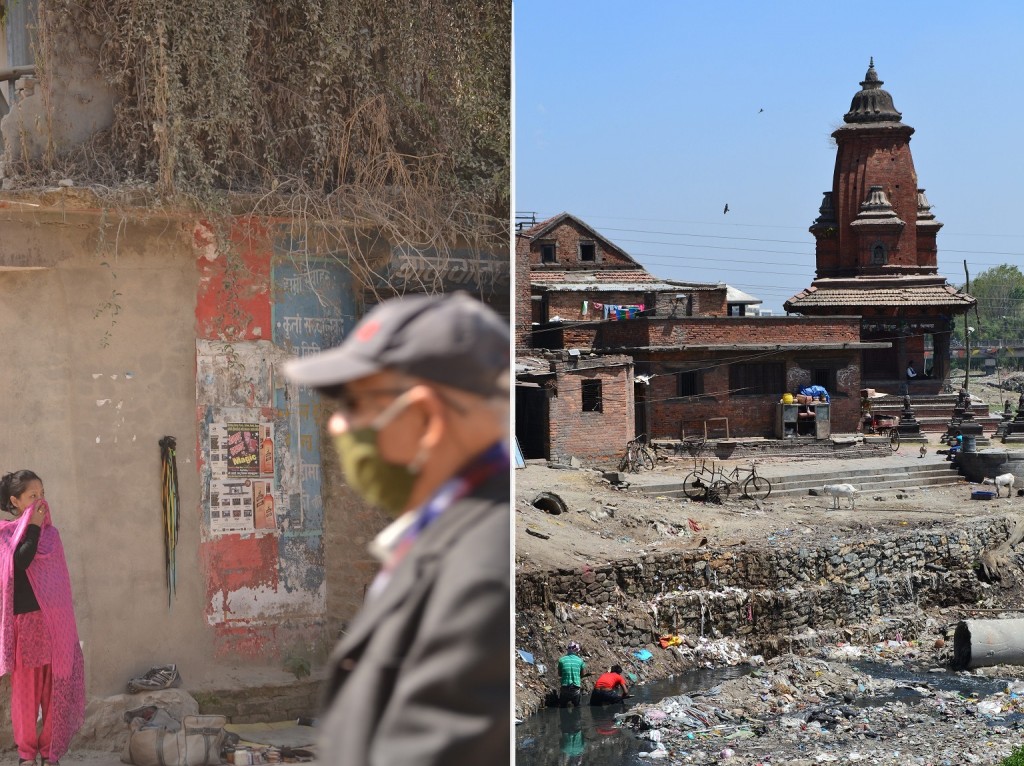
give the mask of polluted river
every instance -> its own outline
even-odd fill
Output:
[[[1024,683],[1000,672],[954,672],[896,659],[905,653],[917,657],[914,642],[890,642],[872,649],[876,655],[868,662],[842,646],[830,653],[847,658],[838,662],[811,657],[784,656],[757,667],[688,671],[674,677],[634,687],[633,696],[622,704],[602,707],[545,708],[516,726],[516,764],[522,766],[585,764],[592,766],[636,766],[653,762],[697,764],[805,764],[836,763],[954,765],[969,763],[997,764],[1022,742],[1018,730],[1024,709]]]
[[[971,503],[974,486],[955,476],[940,486],[889,486],[865,474],[855,508],[834,509],[822,497],[783,495],[758,504],[733,502],[712,507],[637,488],[611,489],[598,471],[545,469],[532,465],[517,473],[516,528],[516,764],[535,764],[792,764],[849,763],[917,765],[999,764],[1024,744],[1024,622],[1024,592],[1017,552],[1024,497]],[[582,708],[559,709],[557,665],[569,642],[578,642],[587,665]],[[589,708],[587,685],[614,664],[622,665],[633,696],[618,706]],[[934,458],[907,454],[888,459],[887,470],[949,470]],[[969,625],[966,653],[975,659],[953,666],[958,626]],[[558,515],[531,504],[538,492],[556,492],[563,504]],[[867,473],[873,461],[857,461],[856,469]],[[806,463],[800,470],[812,475],[819,467]]]

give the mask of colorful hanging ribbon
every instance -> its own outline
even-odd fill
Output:
[[[176,589],[176,548],[180,524],[178,475],[176,464],[176,439],[171,436],[165,436],[160,440],[162,481],[161,492],[165,554],[166,579],[168,591],[168,607],[170,608]]]

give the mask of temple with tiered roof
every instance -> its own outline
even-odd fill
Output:
[[[952,287],[938,271],[936,238],[942,224],[936,220],[924,189],[920,188],[909,145],[914,128],[904,124],[872,61],[844,119],[845,124],[834,132],[837,153],[831,191],[826,191],[817,218],[809,228],[816,240],[816,277],[811,285],[784,303],[787,312],[811,316],[857,315],[861,317],[861,341],[872,345],[862,349],[862,386],[896,394],[905,381],[909,362],[923,374],[926,348],[931,349],[930,377],[919,376],[913,383],[911,393],[932,394],[940,392],[950,370],[950,335],[954,319],[972,307],[976,299]],[[890,348],[878,348],[877,343],[890,341]]]

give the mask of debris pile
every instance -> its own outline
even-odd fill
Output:
[[[903,683],[865,675],[846,663],[784,654],[745,676],[727,681],[705,692],[665,699],[655,704],[637,705],[617,717],[651,745],[641,756],[647,761],[663,759],[676,764],[731,764],[746,766],[842,764],[861,763],[877,766],[958,766],[975,763],[994,766],[1020,746],[1024,738],[1018,728],[1024,712],[1024,681],[1008,682],[1000,692],[986,696],[920,683]],[[881,655],[911,648],[881,645],[869,648],[864,654]],[[962,674],[957,677],[969,687],[974,675]]]

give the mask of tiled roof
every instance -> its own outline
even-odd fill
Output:
[[[527,240],[544,237],[564,222],[572,222],[591,234],[594,238],[598,239],[621,256],[631,262],[636,263],[635,259],[619,246],[581,219],[567,212],[563,212],[542,221],[528,228],[517,232],[517,237],[521,237]]]
[[[851,287],[811,286],[789,299],[784,305],[787,311],[800,311],[807,308],[844,308],[848,307],[927,306],[969,307],[977,303],[974,298],[958,291],[948,284],[920,285],[905,285],[891,284],[883,287],[867,285],[861,288]]]
[[[540,285],[567,284],[599,284],[608,282],[621,283],[660,283],[664,282],[643,269],[610,269],[595,271],[546,270],[541,268],[533,268],[530,277],[531,284]]]
[[[530,281],[532,286],[555,291],[585,290],[642,289],[650,291],[696,292],[724,289],[725,285],[709,283],[685,283],[674,280],[661,279],[642,269],[610,269],[590,271],[574,270],[548,270],[535,268],[531,270]]]

